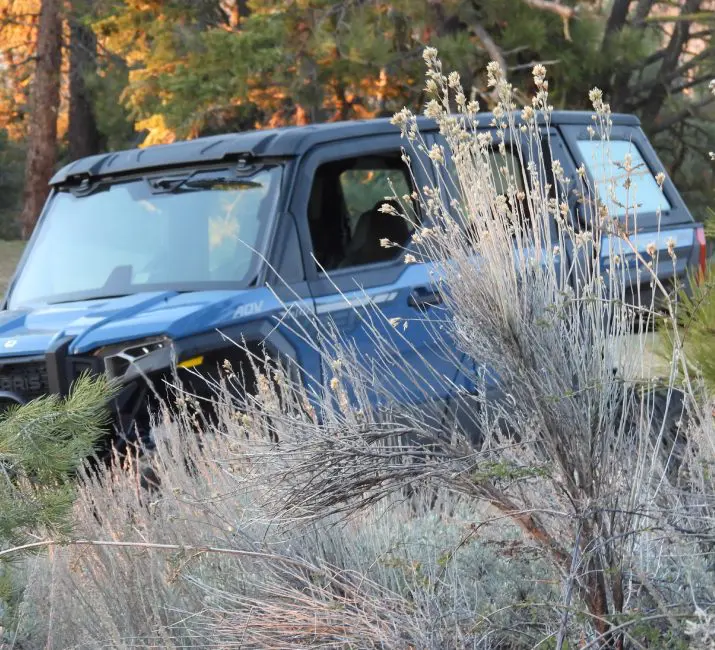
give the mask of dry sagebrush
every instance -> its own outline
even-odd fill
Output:
[[[82,489],[76,506],[77,536],[87,541],[55,549],[49,560],[36,560],[31,573],[20,628],[24,647],[261,647],[454,647],[461,645],[528,647],[549,629],[549,615],[539,622],[536,610],[550,607],[554,581],[539,549],[518,539],[507,529],[498,539],[475,530],[484,515],[472,504],[450,500],[451,515],[441,515],[416,500],[408,504],[390,500],[345,522],[335,519],[288,525],[273,518],[261,504],[271,490],[261,482],[255,482],[246,467],[245,429],[237,423],[224,423],[221,437],[207,438],[201,451],[191,428],[166,423],[153,461],[162,491],[148,494],[140,489],[138,474],[118,471],[100,483],[92,480]]]
[[[614,647],[682,647],[690,640],[706,647],[712,637],[713,439],[712,409],[690,376],[677,335],[670,376],[654,380],[643,355],[658,308],[675,321],[678,304],[655,274],[656,266],[675,262],[638,253],[629,240],[638,223],[638,199],[632,159],[621,160],[622,179],[596,179],[603,190],[590,186],[584,169],[568,179],[543,134],[551,113],[545,69],[534,67],[536,94],[531,105],[518,109],[497,65],[487,70],[498,101],[492,125],[479,124],[478,105],[467,100],[455,73],[444,75],[435,51],[427,49],[427,111],[447,140],[448,150],[427,146],[408,110],[394,116],[406,142],[405,158],[418,165],[415,151],[423,147],[440,175],[440,184],[398,199],[416,227],[416,249],[406,252],[405,262],[428,261],[445,302],[425,316],[433,341],[445,359],[469,368],[477,390],[462,391],[433,367],[417,377],[401,357],[395,341],[410,344],[410,323],[388,322],[375,307],[358,313],[377,350],[370,359],[360,356],[344,333],[316,323],[328,381],[322,392],[312,393],[284,369],[262,368],[256,396],[230,397],[231,369],[217,391],[221,419],[197,443],[180,424],[163,424],[166,436],[154,457],[160,489],[147,495],[127,474],[114,474],[84,487],[77,505],[77,534],[86,542],[55,550],[26,596],[24,635],[52,646],[173,647]],[[460,418],[424,407],[436,385],[458,391]],[[611,122],[609,107],[595,89],[592,137],[607,146]],[[626,254],[639,257],[638,271],[653,285],[653,300],[630,294]],[[615,183],[627,185],[626,218],[614,218],[598,196],[615,195]],[[492,165],[493,151],[516,153],[516,164]],[[411,211],[415,200],[432,221],[425,228]],[[609,252],[607,265],[593,264],[604,245]],[[637,345],[625,344],[634,331]]]

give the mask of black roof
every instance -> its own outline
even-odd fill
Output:
[[[241,132],[205,137],[163,145],[159,145],[96,155],[79,159],[65,166],[56,173],[50,181],[52,185],[60,184],[72,177],[95,177],[176,166],[216,162],[227,159],[235,159],[244,154],[260,157],[289,157],[303,154],[316,145],[337,140],[384,134],[397,133],[397,127],[390,123],[390,117],[375,119],[346,121]],[[551,124],[591,124],[593,113],[585,111],[554,111],[551,117]],[[639,126],[638,117],[615,113],[612,117],[613,124]],[[421,130],[428,131],[436,128],[435,122],[422,117],[417,119]],[[491,113],[478,114],[479,122],[486,125],[494,119]]]

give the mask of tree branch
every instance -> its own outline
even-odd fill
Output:
[[[651,134],[656,134],[671,128],[689,117],[695,117],[696,111],[715,102],[715,96],[710,95],[697,102],[691,104],[680,111],[667,117],[657,121],[650,130]]]
[[[713,74],[708,72],[708,73],[701,75],[690,80],[674,88],[671,92],[678,93],[683,92],[683,91],[702,84],[710,82],[713,78]]]
[[[645,20],[650,13],[655,0],[638,0],[632,21],[633,25],[641,27],[645,25]]]
[[[710,47],[691,58],[669,74],[663,75],[660,71],[656,79],[632,88],[631,92],[635,95],[642,92],[646,92],[659,85],[669,83],[691,69],[697,66],[701,61],[706,60],[713,56],[713,51]],[[653,55],[646,60],[646,64],[656,62],[658,58],[665,58],[666,51],[655,53],[659,56]]]
[[[678,15],[661,15],[649,16],[643,20],[646,23],[696,22],[713,22],[715,18],[712,12],[706,11],[699,12],[685,13]]]
[[[75,539],[77,540],[44,540],[25,544],[0,551],[0,557],[40,548],[73,546],[78,547],[105,547],[135,549],[146,549],[192,553],[224,554],[278,562],[314,571],[319,567],[300,560],[265,552],[220,547],[170,544],[147,542],[134,542],[128,541]]]
[[[630,6],[632,0],[614,0],[613,5],[606,24],[603,41],[605,43],[617,32],[621,30],[625,26]]]
[[[507,66],[506,61],[501,50],[482,25],[478,23],[471,23],[469,26],[469,30],[477,37],[492,60],[498,63],[505,77],[507,76]]]
[[[574,17],[576,14],[575,8],[562,5],[556,0],[522,0],[528,5],[533,8],[554,13],[563,19],[568,20]]]
[[[691,40],[704,39],[708,37],[712,37],[713,33],[713,29],[705,29],[700,31],[691,33],[689,34],[688,39]]]
[[[558,0],[523,0],[524,3],[535,9],[553,13],[561,17],[563,22],[564,37],[567,41],[571,41],[569,26],[569,22],[576,14],[576,8],[562,5]]]

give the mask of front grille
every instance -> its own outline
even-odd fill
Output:
[[[0,391],[16,394],[28,401],[49,393],[49,385],[46,361],[14,361],[0,364]]]

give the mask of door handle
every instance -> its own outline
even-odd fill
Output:
[[[443,303],[442,297],[439,291],[429,287],[420,287],[413,290],[410,294],[408,300],[408,306],[418,309],[426,309]]]

